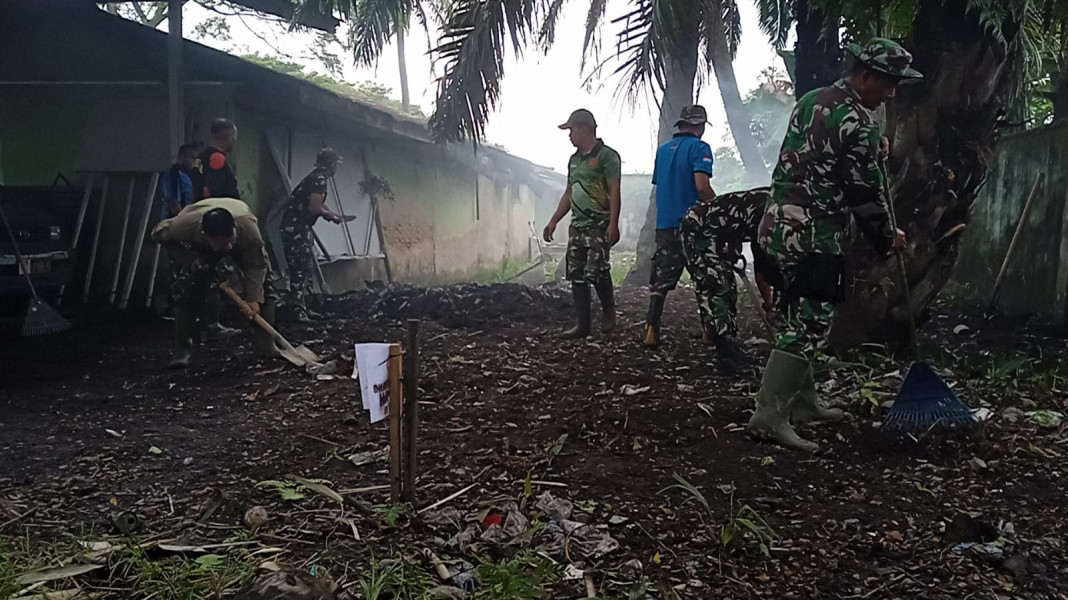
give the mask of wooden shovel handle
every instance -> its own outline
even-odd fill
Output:
[[[261,328],[273,336],[275,341],[282,345],[287,351],[296,352],[291,344],[260,315],[256,314],[254,318],[255,323]],[[247,304],[226,281],[219,286],[223,291],[237,306],[243,310],[247,308]]]

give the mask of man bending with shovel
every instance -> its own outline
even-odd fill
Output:
[[[174,279],[175,325],[175,354],[169,366],[173,368],[186,368],[192,361],[195,307],[204,302],[207,294],[228,279],[235,264],[242,274],[244,313],[250,320],[259,314],[269,323],[274,320],[275,294],[271,281],[268,262],[256,218],[244,202],[230,198],[210,198],[188,206],[176,217],[160,222],[151,234],[154,241],[166,246],[172,269],[177,272]],[[263,356],[279,356],[273,336],[258,328],[253,350]]]
[[[894,41],[876,38],[863,48],[850,48],[856,60],[849,75],[830,86],[809,92],[796,103],[773,175],[772,192],[758,231],[760,247],[779,265],[785,287],[778,296],[778,308],[785,321],[764,372],[754,414],[746,426],[750,436],[799,451],[816,452],[820,446],[799,437],[793,426],[841,420],[842,410],[821,408],[817,400],[811,360],[824,344],[835,304],[844,298],[844,250],[850,213],[875,248],[885,252],[905,246],[904,233],[891,227],[883,185],[881,134],[872,112],[892,98],[900,81],[923,77],[910,66],[913,57]]]

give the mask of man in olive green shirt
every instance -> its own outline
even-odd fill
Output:
[[[161,221],[152,232],[152,239],[167,248],[173,274],[176,351],[170,367],[183,369],[192,361],[194,314],[196,307],[204,303],[212,288],[228,280],[235,263],[241,274],[245,315],[252,320],[258,314],[271,323],[274,317],[274,293],[263,241],[256,218],[244,202],[230,198],[210,198],[188,206],[175,217]],[[274,356],[278,354],[272,336],[258,330],[255,350],[260,354]]]
[[[568,163],[568,185],[553,216],[543,232],[544,240],[552,242],[558,222],[570,212],[571,221],[566,261],[567,279],[571,282],[576,311],[576,326],[562,334],[566,339],[579,339],[588,336],[591,330],[590,285],[594,287],[600,300],[603,314],[602,331],[609,332],[615,327],[615,304],[609,257],[611,247],[619,241],[619,232],[621,161],[618,153],[604,144],[597,136],[595,118],[589,110],[578,109],[558,128],[569,130],[569,139],[577,150]]]

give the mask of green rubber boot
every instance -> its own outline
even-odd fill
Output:
[[[819,402],[816,390],[813,367],[810,362],[806,374],[806,379],[791,408],[791,419],[794,426],[801,426],[811,424],[827,423],[841,421],[844,417],[844,412],[839,408],[825,408]]]
[[[811,453],[819,451],[818,444],[800,438],[790,424],[791,406],[794,400],[807,380],[807,372],[810,367],[808,359],[776,349],[771,354],[764,372],[759,393],[756,400],[756,410],[746,426],[746,434],[761,441],[777,443],[789,449]]]
[[[187,307],[176,306],[174,310],[175,322],[175,349],[173,357],[168,366],[172,369],[180,369],[188,367],[192,363],[193,338],[195,319],[194,311]]]

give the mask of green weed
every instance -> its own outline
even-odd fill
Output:
[[[751,537],[756,541],[762,553],[766,556],[770,556],[771,545],[777,537],[771,527],[757,511],[748,505],[744,504],[736,508],[734,500],[734,489],[733,482],[730,487],[730,508],[727,522],[720,526],[717,536],[721,546],[721,554],[731,549],[739,540]],[[667,489],[681,489],[701,505],[710,520],[714,519],[711,507],[707,499],[699,489],[676,472],[673,477],[678,483]]]
[[[536,555],[520,555],[509,560],[498,562],[483,562],[476,568],[480,583],[474,598],[488,600],[517,600],[548,598],[548,593],[544,586],[556,580],[555,567],[548,561]]]
[[[376,513],[385,525],[389,527],[395,527],[401,517],[404,513],[404,504],[382,504],[373,506]]]

